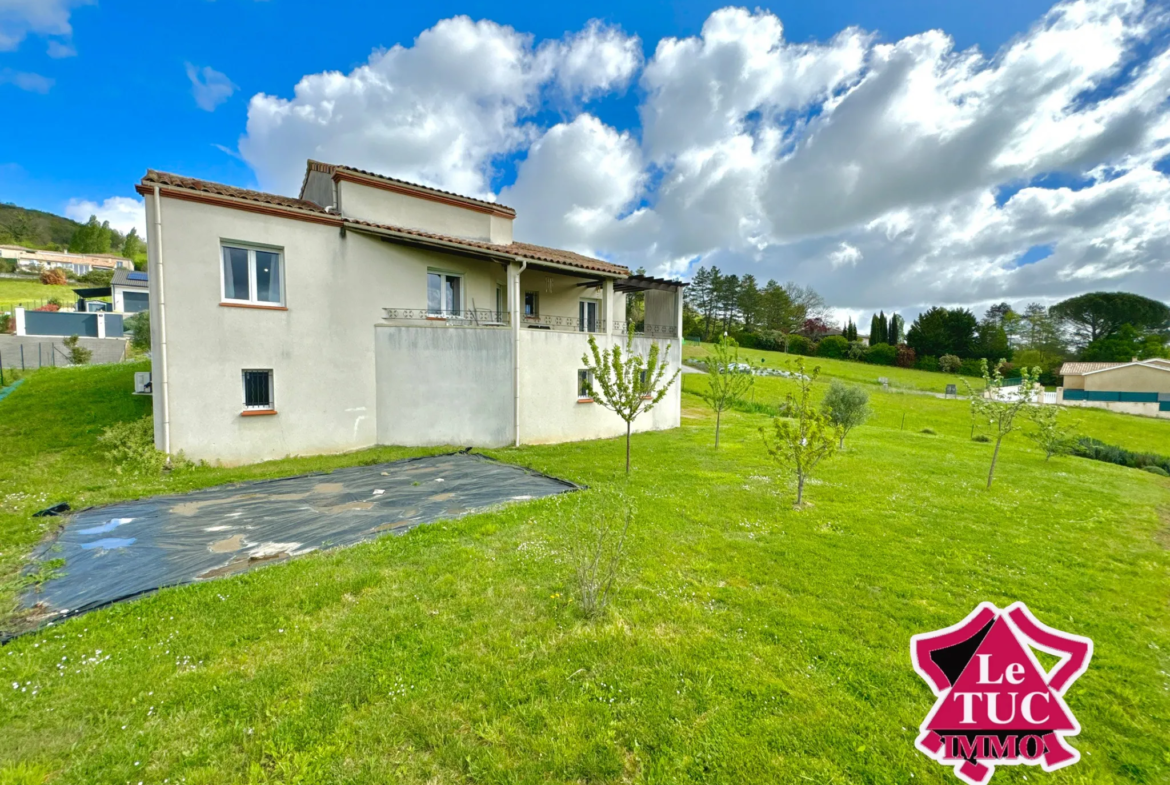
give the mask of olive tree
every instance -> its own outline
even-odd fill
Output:
[[[849,431],[865,422],[871,415],[868,392],[858,385],[847,385],[835,379],[831,384],[828,392],[822,402],[822,410],[833,424],[841,428],[841,435],[837,449],[843,449],[845,439]]]
[[[812,386],[819,373],[819,367],[806,375],[804,360],[799,358],[797,365],[798,395],[788,394],[784,406],[788,418],[773,418],[770,428],[763,427],[759,429],[768,453],[781,469],[795,478],[797,486],[796,506],[803,504],[803,489],[806,481],[822,460],[833,455],[844,436],[843,430],[815,406],[812,400]]]
[[[670,344],[666,344],[665,353],[657,341],[651,341],[648,354],[644,357],[634,349],[634,329],[631,323],[625,342],[615,340],[609,349],[600,349],[593,335],[589,335],[589,351],[581,357],[586,373],[584,383],[588,396],[605,408],[615,412],[626,424],[626,474],[630,472],[630,440],[633,421],[642,414],[648,412],[661,402],[680,373],[678,369],[667,378]]]
[[[720,341],[716,343],[705,361],[708,383],[706,391],[702,392],[701,396],[716,413],[715,440],[715,449],[718,449],[722,412],[740,401],[753,384],[754,377],[751,363],[740,363],[737,341],[725,335]]]
[[[982,392],[977,392],[964,380],[970,397],[973,414],[989,422],[996,433],[995,445],[986,487],[991,488],[1002,440],[1014,430],[1016,415],[1031,404],[1035,399],[1037,384],[1040,372],[1039,368],[1022,368],[1018,393],[1011,395],[1003,395],[1003,377],[1000,370],[1005,361],[1000,359],[993,370],[989,370],[988,362],[983,358],[981,367],[985,388]]]

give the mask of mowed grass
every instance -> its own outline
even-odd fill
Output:
[[[594,487],[625,485],[638,508],[626,576],[611,612],[597,622],[584,622],[574,606],[564,523],[587,492],[526,503],[223,580],[167,590],[18,638],[0,650],[0,782],[364,782],[944,783],[954,775],[913,750],[912,741],[933,697],[909,666],[909,636],[956,623],[980,601],[1024,601],[1043,622],[1095,640],[1094,660],[1066,697],[1084,729],[1073,741],[1083,761],[1052,775],[1027,767],[998,769],[995,782],[1156,783],[1170,780],[1170,616],[1167,607],[1170,482],[1147,473],[1068,457],[1047,462],[1017,434],[1006,441],[994,489],[982,489],[992,446],[971,442],[966,402],[875,392],[876,419],[855,431],[806,492],[812,505],[795,512],[788,483],[775,480],[756,433],[763,415],[725,415],[721,450],[713,452],[712,419],[697,396],[703,377],[685,376],[683,428],[634,437],[634,475],[623,477],[621,439],[489,452],[493,455]],[[417,452],[391,449],[229,470],[207,468],[152,482],[119,483],[94,449],[93,438],[106,421],[136,417],[150,404],[128,396],[134,366],[40,371],[0,407],[0,481],[7,492],[0,551],[22,554],[42,530],[27,514],[44,500],[85,504],[236,479],[389,458]],[[1170,423],[1094,412],[1082,423],[1091,435],[1130,447],[1170,442]],[[790,382],[761,378],[757,397],[780,397]]]
[[[9,278],[0,278],[0,311],[10,311],[16,305],[25,305],[38,307],[51,298],[57,298],[64,305],[75,303],[78,295],[73,291],[74,287],[83,288],[87,285],[79,283],[67,286],[53,286],[41,284],[36,278],[30,278],[25,280]]]

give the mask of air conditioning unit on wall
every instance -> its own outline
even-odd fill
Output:
[[[136,372],[134,375],[135,394],[144,395],[152,395],[152,376],[151,372]]]

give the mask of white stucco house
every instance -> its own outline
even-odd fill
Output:
[[[603,345],[625,338],[626,293],[645,294],[645,318],[635,344],[644,354],[653,340],[666,345],[671,371],[681,366],[682,283],[635,275],[621,266],[571,252],[513,241],[513,209],[351,168],[310,161],[298,199],[248,190],[150,170],[135,189],[146,199],[155,437],[159,450],[229,464],[294,455],[347,451],[379,444],[489,446],[559,442],[624,435],[624,422],[581,394],[581,358],[591,334]],[[682,399],[677,382],[665,400],[634,423],[637,431],[678,427]]]

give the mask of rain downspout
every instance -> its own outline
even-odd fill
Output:
[[[520,343],[520,316],[522,305],[520,301],[521,293],[520,276],[527,268],[527,260],[523,260],[519,269],[514,276],[514,289],[512,322],[514,342],[513,353],[514,397],[514,416],[515,446],[519,448],[521,443],[520,426],[520,365],[519,361]]]
[[[164,279],[160,187],[155,184],[154,191],[154,229],[156,249],[156,269],[159,322],[158,328],[159,342],[159,361],[161,369],[162,441],[162,452],[170,454],[170,432],[169,377],[167,355],[167,340],[165,310],[165,283]]]

